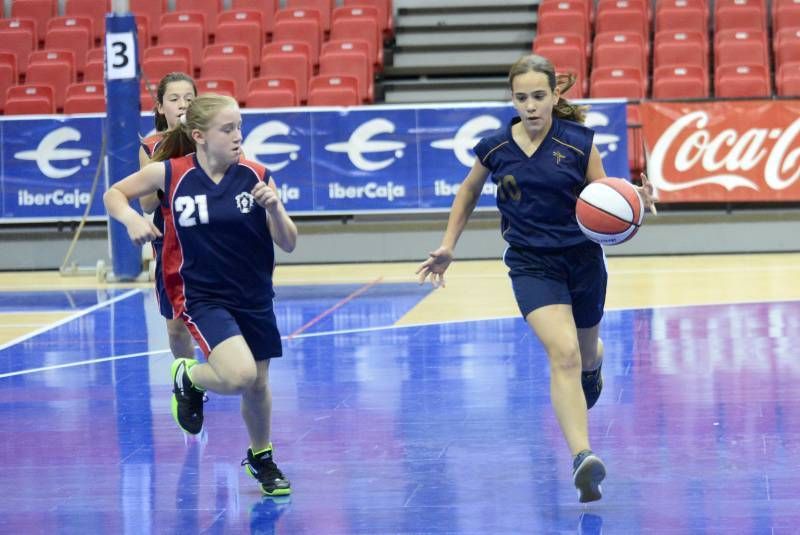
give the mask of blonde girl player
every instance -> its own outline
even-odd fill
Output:
[[[166,291],[177,314],[182,318],[206,357],[205,364],[186,358],[175,359],[170,370],[173,384],[172,414],[181,429],[194,435],[202,430],[202,401],[204,390],[241,397],[241,412],[251,442],[242,463],[250,475],[257,479],[264,494],[274,496],[291,494],[290,482],[275,465],[270,437],[272,399],[268,379],[270,359],[282,356],[281,342],[272,305],[273,292],[272,277],[275,261],[273,244],[290,253],[296,245],[297,230],[278,197],[276,184],[264,167],[241,157],[241,114],[234,98],[202,94],[189,103],[178,126],[168,131],[154,155],[152,164],[114,184],[103,197],[109,215],[124,224],[132,241],[139,245],[163,235],[152,223],[130,207],[128,201],[163,190],[161,209],[164,220],[163,268]],[[196,152],[181,157],[187,147],[196,147]]]
[[[584,111],[559,96],[574,83],[574,77],[558,86],[553,65],[542,56],[530,55],[519,59],[510,69],[509,82],[517,115],[504,130],[480,141],[475,148],[476,160],[455,197],[442,243],[416,270],[422,283],[429,276],[435,286],[444,285],[444,274],[453,259],[454,248],[479,199],[484,183],[490,175],[498,186],[497,205],[501,214],[501,232],[508,245],[504,258],[521,313],[544,347],[549,358],[551,403],[573,458],[573,480],[582,503],[598,500],[602,497],[600,485],[606,474],[604,463],[591,451],[588,434],[588,410],[598,399],[602,386],[601,370],[603,346],[599,336],[599,324],[603,314],[607,276],[602,248],[584,237],[575,220],[575,207],[579,191],[586,183],[606,176],[600,155],[593,143],[594,132],[582,126]],[[644,186],[639,191],[648,207],[653,208],[652,189],[644,176]]]
[[[156,133],[141,140],[139,155],[141,169],[148,164],[167,130],[173,128],[178,124],[188,105],[197,95],[195,83],[189,75],[181,72],[174,72],[168,74],[161,79],[157,87],[154,117]],[[163,242],[160,236],[152,241],[155,269],[155,289],[161,315],[165,318],[170,349],[174,357],[194,358],[194,345],[192,337],[181,318],[176,316],[168,298],[164,285],[161,262]],[[139,199],[143,211],[153,215],[153,223],[163,234],[163,219],[159,209],[160,201],[159,195],[164,192],[158,192],[143,197]]]

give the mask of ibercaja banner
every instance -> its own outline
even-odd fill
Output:
[[[640,113],[648,158],[647,173],[658,192],[660,202],[733,202],[800,201],[800,100],[750,100],[688,103],[642,103]]]

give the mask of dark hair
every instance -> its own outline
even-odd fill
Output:
[[[196,143],[190,134],[196,129],[204,132],[208,130],[209,124],[220,110],[229,106],[238,107],[236,100],[228,96],[212,94],[203,94],[191,100],[180,123],[166,132],[152,157],[150,161],[162,161],[186,155],[196,151]]]
[[[182,72],[171,72],[164,76],[160,81],[157,88],[156,97],[156,104],[154,107],[154,115],[155,129],[160,132],[168,129],[167,121],[164,114],[159,113],[158,108],[158,104],[163,105],[164,95],[167,89],[168,84],[175,82],[184,81],[190,83],[193,89],[194,95],[197,96],[197,89],[194,81],[189,75]]]
[[[562,95],[573,86],[577,77],[572,73],[556,75],[555,69],[552,63],[544,57],[535,54],[531,54],[522,57],[511,66],[508,79],[509,85],[513,89],[513,81],[516,76],[530,72],[539,72],[547,76],[551,92],[559,87]],[[557,117],[581,123],[585,121],[587,107],[573,104],[561,97],[553,108],[553,112]]]

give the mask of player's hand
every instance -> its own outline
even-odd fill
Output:
[[[636,186],[637,191],[642,199],[645,206],[653,215],[657,215],[657,210],[655,204],[657,200],[654,193],[654,188],[652,184],[644,173],[640,174],[642,186]]]
[[[251,194],[259,205],[271,213],[279,206],[280,201],[277,192],[266,183],[260,180],[251,190]]]
[[[157,238],[162,237],[162,233],[158,229],[153,223],[152,221],[141,216],[139,216],[126,225],[129,237],[133,243],[140,246]]]
[[[440,247],[436,250],[429,253],[429,258],[419,265],[416,272],[419,278],[419,283],[423,284],[430,275],[430,280],[434,287],[445,286],[444,274],[450,264],[453,260],[453,252],[449,249],[445,247]]]

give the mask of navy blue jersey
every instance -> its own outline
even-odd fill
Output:
[[[206,301],[242,309],[269,308],[273,296],[272,277],[274,266],[274,250],[265,209],[258,205],[250,193],[257,182],[269,180],[269,173],[260,164],[242,159],[230,166],[219,183],[215,184],[198,164],[195,154],[165,161],[165,193],[161,209],[165,225],[163,252],[163,266],[165,287],[175,311],[179,314],[194,302]]]
[[[148,158],[152,158],[159,144],[163,138],[164,133],[157,133],[141,140],[141,145]],[[163,235],[164,225],[162,215],[158,209],[153,212],[153,223]],[[157,238],[153,240],[153,247],[160,247],[162,243],[162,238]],[[163,192],[159,190],[158,195],[160,199],[163,193]]]
[[[548,249],[568,247],[587,241],[577,223],[575,212],[577,197],[584,183],[595,132],[579,124],[553,117],[552,127],[532,156],[528,157],[514,141],[511,132],[512,125],[521,120],[517,117],[510,122],[506,129],[481,140],[474,150],[481,163],[490,170],[492,181],[498,185],[497,205],[501,214],[501,231],[504,238],[510,245],[525,248]]]

